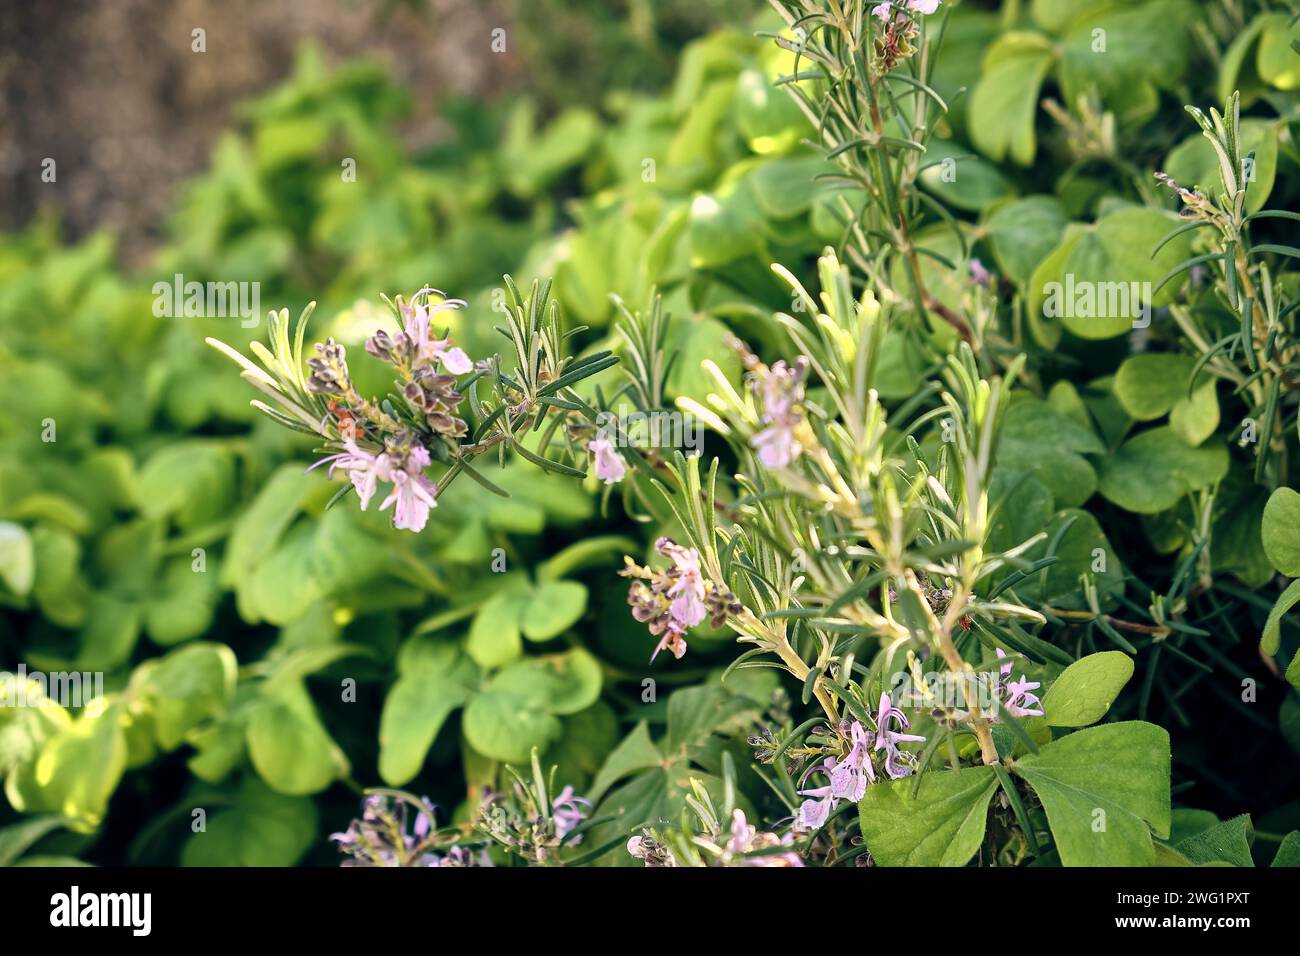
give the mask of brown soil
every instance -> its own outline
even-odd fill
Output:
[[[405,131],[411,139],[426,141],[435,134],[434,106],[445,93],[487,95],[516,85],[520,68],[514,56],[490,53],[491,30],[510,25],[516,0],[0,0],[0,230],[21,227],[46,206],[58,209],[70,239],[103,225],[120,235],[120,250],[127,263],[142,261],[157,240],[160,223],[173,202],[176,184],[203,169],[218,135],[231,121],[231,106],[283,79],[291,70],[295,48],[304,40],[315,41],[333,61],[366,54],[389,63],[395,78],[415,93],[416,113]],[[47,156],[57,162],[57,182],[41,182],[42,163]],[[206,30],[206,53],[191,50],[193,29]]]

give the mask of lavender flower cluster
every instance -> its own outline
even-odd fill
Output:
[[[308,390],[325,396],[344,449],[317,462],[312,468],[328,464],[331,477],[337,468],[347,473],[364,511],[382,482],[392,486],[380,504],[381,511],[393,508],[393,527],[418,532],[424,529],[430,512],[437,504],[438,486],[423,473],[433,462],[432,449],[451,450],[467,431],[466,423],[455,414],[464,396],[457,390],[455,376],[472,372],[475,366],[466,353],[446,337],[437,338],[432,329],[433,318],[442,311],[464,307],[464,301],[450,298],[430,305],[428,297],[441,292],[424,287],[407,301],[400,296],[395,300],[404,328],[394,335],[380,329],[364,343],[367,352],[393,366],[406,408],[404,412],[390,411],[358,395],[348,371],[344,346],[331,340],[316,346],[317,355],[309,360]]]
[[[372,794],[364,801],[362,818],[353,820],[345,832],[332,834],[330,838],[348,858],[341,865],[347,867],[477,867],[492,865],[485,851],[475,851],[464,846],[442,844],[437,834],[434,805],[426,798],[420,798],[413,822],[409,820],[413,808],[406,800],[384,794]]]
[[[840,758],[828,757],[811,771],[826,775],[827,783],[822,786],[799,791],[800,795],[811,798],[802,803],[796,815],[795,824],[798,829],[815,830],[824,825],[840,800],[861,801],[869,784],[877,781],[876,754],[880,754],[880,768],[891,780],[905,777],[913,773],[912,756],[898,747],[902,741],[923,742],[925,737],[901,732],[911,727],[903,711],[895,707],[888,693],[882,693],[877,713],[873,717],[874,731],[868,731],[860,721],[843,722],[839,729],[839,738],[847,742],[849,752]]]
[[[679,660],[687,651],[686,632],[708,617],[714,628],[722,626],[728,614],[738,614],[742,608],[734,595],[707,580],[701,570],[699,553],[693,548],[682,547],[666,537],[660,537],[655,544],[656,552],[671,559],[672,564],[666,569],[656,570],[636,564],[630,557],[625,557],[625,566],[620,575],[634,579],[629,588],[628,599],[634,619],[648,625],[651,634],[661,638],[650,657],[652,661],[665,648]]]
[[[552,862],[559,845],[577,846],[583,841],[583,835],[573,833],[588,817],[592,808],[592,802],[577,795],[572,786],[566,785],[549,802],[549,812],[541,812],[536,793],[520,783],[515,784],[513,798],[506,792],[488,791],[481,801],[476,828],[510,851],[539,863]]]

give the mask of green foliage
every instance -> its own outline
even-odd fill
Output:
[[[596,804],[581,841],[562,845],[564,861],[628,865],[627,837],[653,831],[685,863],[712,861],[736,809],[810,863],[887,865],[1251,865],[1259,849],[1241,801],[1284,812],[1293,789],[1300,682],[1297,352],[1297,73],[1293,22],[1277,3],[1110,2],[946,3],[908,38],[915,52],[883,65],[870,12],[845,25],[816,0],[786,0],[685,43],[674,75],[667,53],[701,15],[689,5],[627,4],[638,30],[619,33],[601,7],[561,47],[609,42],[611,84],[574,84],[553,47],[537,88],[562,102],[440,103],[447,138],[411,155],[396,132],[410,97],[371,63],[329,68],[305,47],[287,83],[244,106],[174,210],[155,266],[125,276],[105,235],[64,246],[50,220],[0,240],[0,600],[0,665],[104,673],[103,702],[0,708],[0,865],[81,857],[99,862],[277,865],[337,860],[321,834],[344,829],[357,790],[378,781],[430,794],[461,834],[528,763],[536,812],[566,783]],[[421,535],[393,530],[385,513],[334,500],[346,477],[309,473],[325,402],[267,422],[206,336],[251,353],[265,336],[237,319],[157,315],[151,288],[174,277],[259,282],[275,361],[304,358],[283,311],[318,301],[309,335],[345,345],[355,380],[384,402],[392,376],[361,344],[387,322],[377,298],[434,283],[470,305],[438,317],[473,358],[508,353],[467,387],[471,441],[502,440],[448,490]],[[787,828],[821,759],[845,756],[840,721],[868,724],[891,680],[933,667],[997,676],[996,647],[1041,689],[1043,718],[968,699],[905,708],[924,744],[905,749],[909,778],[880,780],[814,832]],[[690,629],[690,658],[675,663],[628,614],[618,556],[643,554],[661,534],[698,551],[705,574],[744,610]],[[626,451],[629,477],[615,490],[586,475],[590,416],[629,404],[710,428],[702,460]],[[754,380],[801,355],[810,367],[796,467],[760,468],[752,440],[768,423]],[[576,364],[601,364],[589,379],[549,382],[532,357],[560,342]],[[502,279],[554,275],[546,328]],[[1170,784],[1191,782],[1213,812],[1174,807]],[[544,408],[533,420],[509,422],[519,394]],[[1294,832],[1280,843],[1274,866],[1300,858]],[[188,829],[193,806],[209,807],[206,833]],[[1068,290],[1114,286],[1085,307]],[[1249,745],[1251,770],[1224,772]]]
[[[916,789],[908,779],[869,788],[867,796],[860,804],[862,834],[876,861],[883,866],[964,866],[983,844],[989,803],[997,789],[997,777],[992,767],[975,767],[927,774]]]
[[[1063,865],[1153,865],[1155,858],[1154,837],[1168,837],[1170,824],[1169,736],[1161,727],[1139,722],[1122,722],[1078,731],[1041,748],[1038,754],[1027,755],[1014,764],[1013,771],[1030,785],[1042,804]]]
[[[1134,672],[1134,662],[1122,652],[1108,651],[1081,658],[1070,665],[1058,677],[1044,697],[1045,718],[1050,725],[1056,727],[1082,727],[1094,723],[1104,716]]]

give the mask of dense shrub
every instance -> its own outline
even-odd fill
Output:
[[[884,5],[785,0],[750,22],[690,43],[667,90],[624,89],[542,120],[528,99],[498,111],[448,104],[454,136],[427,155],[406,156],[393,131],[407,96],[367,64],[330,71],[307,49],[289,83],[250,105],[180,202],[155,271],[120,276],[106,236],[67,249],[43,223],[0,246],[0,597],[6,658],[44,672],[104,672],[102,706],[0,708],[0,759],[18,850],[112,862],[288,864],[337,860],[323,834],[347,829],[361,787],[402,787],[437,804],[382,791],[339,842],[361,862],[681,863],[1142,864],[1296,860],[1300,813],[1300,636],[1290,610],[1300,599],[1297,376],[1297,27],[1281,4],[1052,2]],[[418,535],[391,525],[393,509],[359,508],[348,489],[379,452],[411,483],[423,473],[414,444],[430,456],[440,503]],[[185,281],[256,282],[271,323],[157,315],[158,286]],[[395,360],[375,330],[395,335],[428,309],[475,363]],[[632,409],[707,432],[698,459],[633,435]],[[209,335],[268,369],[274,421],[259,415]],[[464,431],[429,412],[429,389],[451,387]],[[430,283],[468,300],[458,312],[417,291]],[[334,481],[306,465],[336,453]]]

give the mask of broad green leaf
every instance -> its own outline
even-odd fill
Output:
[[[564,653],[524,659],[513,663],[499,672],[487,686],[490,693],[504,692],[517,694],[534,702],[552,714],[565,715],[576,713],[590,707],[599,696],[602,684],[600,663],[587,651],[579,648]]]
[[[237,661],[232,651],[224,644],[200,642],[185,646],[146,664],[133,678],[133,683],[139,679],[141,692],[150,701],[158,743],[165,751],[176,748],[197,725],[224,712],[233,697],[237,674]]]
[[[1300,867],[1300,831],[1292,831],[1284,837],[1272,862],[1271,867]]]
[[[664,761],[663,755],[653,742],[646,721],[641,721],[633,729],[609,754],[593,782],[589,792],[590,799],[597,801],[615,783],[629,774],[640,770],[658,766]]]
[[[1212,811],[1183,807],[1174,809],[1171,814],[1171,826],[1168,841],[1171,845],[1175,845],[1182,841],[1219,825],[1220,820]]]
[[[1222,862],[1241,867],[1255,866],[1250,851],[1254,836],[1249,815],[1243,814],[1203,830],[1174,844],[1174,849],[1195,865]]]
[[[112,704],[83,714],[47,745],[34,762],[29,780],[39,791],[39,805],[30,807],[14,802],[14,791],[7,785],[6,792],[16,809],[27,811],[41,809],[58,812],[75,823],[68,824],[74,829],[85,832],[96,828],[102,820],[111,797],[126,768],[127,747],[120,723],[119,704]]]
[[[137,495],[141,510],[148,517],[174,516],[181,528],[191,529],[220,519],[229,509],[235,490],[235,470],[233,457],[225,447],[206,441],[190,440],[164,446],[147,460],[139,473]]]
[[[751,186],[758,205],[767,217],[778,220],[789,219],[808,211],[815,194],[823,188],[815,178],[820,175],[838,172],[838,167],[818,157],[806,157],[773,159],[766,161],[751,173]]]
[[[1170,414],[1170,428],[1188,444],[1194,447],[1201,445],[1217,430],[1220,420],[1220,411],[1215,380],[1210,378],[1195,387],[1191,395],[1180,398],[1173,407]]]
[[[1281,90],[1300,90],[1300,56],[1292,46],[1292,42],[1300,42],[1300,24],[1290,24],[1291,16],[1286,13],[1280,12],[1267,17],[1263,24],[1257,56],[1257,70],[1262,79]]]
[[[348,773],[348,761],[321,723],[314,704],[302,682],[286,682],[276,688],[252,711],[247,730],[247,745],[252,764],[264,781],[278,793],[295,796],[317,793]]]
[[[723,266],[740,258],[759,252],[763,245],[763,214],[748,183],[742,183],[716,193],[701,193],[692,201],[690,213],[689,238],[691,253],[691,266],[696,269],[709,269]]]
[[[869,787],[859,806],[862,836],[874,859],[880,866],[964,866],[978,850],[984,838],[989,802],[997,788],[997,777],[992,767],[980,766],[954,771],[932,772],[924,775],[916,795],[911,796],[915,781],[905,779],[881,782]]]
[[[761,155],[785,152],[797,144],[799,139],[808,131],[809,124],[786,89],[776,86],[758,69],[746,69],[739,75],[734,109],[737,125],[754,153]]]
[[[1289,487],[1279,487],[1271,495],[1265,507],[1261,532],[1264,550],[1273,566],[1282,573],[1290,577],[1300,577],[1300,493]]]
[[[1070,23],[1109,5],[1113,0],[1032,0],[1031,11],[1034,21],[1043,29],[1055,33],[1063,31]]]
[[[1186,233],[1171,240],[1152,257],[1153,250],[1180,221],[1174,215],[1147,207],[1122,207],[1104,215],[1093,225],[1080,231],[1067,229],[1061,244],[1036,270],[1029,289],[1031,314],[1059,324],[1083,339],[1109,339],[1151,322],[1149,308],[1167,305],[1186,278],[1186,273],[1169,281],[1157,292],[1155,286],[1167,272],[1190,257],[1191,239]]]
[[[529,695],[507,691],[480,693],[470,701],[463,716],[463,731],[468,742],[476,751],[491,759],[518,764],[527,762],[534,747],[542,751],[559,737],[562,727],[560,720]]]
[[[112,671],[129,659],[138,639],[141,625],[141,611],[139,605],[123,600],[111,593],[94,594],[88,604],[87,621],[80,634],[80,649],[74,670]]]
[[[972,154],[967,146],[933,138],[927,144],[924,163],[927,167],[920,173],[919,180],[927,190],[950,205],[962,210],[973,211],[983,210],[999,200],[1014,196],[1016,192],[1014,184],[992,163]],[[841,226],[827,239],[837,241],[844,230]]]
[[[1125,572],[1117,554],[1092,513],[1079,509],[1065,509],[1056,513],[1048,523],[1039,529],[1047,532],[1047,539],[1026,554],[1031,560],[1046,556],[1051,542],[1056,539],[1054,555],[1059,560],[1043,571],[1031,576],[1017,588],[1018,593],[1061,608],[1078,610],[1087,607],[1079,579],[1084,575],[1090,575],[1096,584],[1100,603],[1103,609],[1111,608],[1123,591]],[[1069,525],[1058,540],[1057,535],[1068,521]]]
[[[1168,427],[1158,427],[1141,433],[1125,442],[1113,455],[1102,463],[1099,490],[1103,496],[1128,511],[1145,514],[1152,514],[1174,507],[1185,494],[1216,483],[1226,475],[1229,463],[1228,451],[1222,444],[1214,443],[1192,449]]]
[[[1031,32],[1011,32],[1005,34],[986,52],[983,63],[983,74],[972,92],[968,118],[968,133],[976,148],[993,160],[1000,161],[1007,157],[1019,165],[1026,166],[1032,162],[1036,153],[1034,122],[1041,84],[1054,60],[1054,54],[1047,38]]]
[[[231,533],[222,570],[222,581],[229,586],[238,585],[242,577],[253,569],[270,553],[299,512],[306,497],[321,479],[319,474],[306,475],[298,464],[286,464],[277,469],[260,489],[250,505],[240,515]]]
[[[1185,73],[1188,54],[1187,30],[1182,26],[1188,11],[1178,0],[1151,0],[1145,3],[1109,5],[1100,9],[1084,8],[1073,18],[1062,40],[1064,54],[1061,70],[1061,86],[1065,102],[1073,104],[1090,88],[1096,88],[1103,96],[1106,106],[1125,119],[1134,94],[1147,81],[1169,86]],[[1152,36],[1159,36],[1160,43],[1151,43]]]
[[[1300,693],[1291,690],[1285,694],[1278,715],[1278,725],[1282,737],[1293,751],[1300,754]],[[1296,691],[1300,691],[1297,680],[1288,673],[1288,677]],[[1289,670],[1298,668],[1294,659]]]
[[[600,122],[590,111],[579,108],[568,108],[540,131],[533,130],[532,109],[519,109],[513,117],[508,138],[503,150],[504,169],[507,184],[516,195],[527,198],[534,196],[565,170],[577,164],[590,152],[600,133]]]
[[[1134,663],[1128,655],[1119,651],[1106,651],[1083,657],[1067,667],[1050,687],[1042,700],[1045,718],[1049,725],[1057,727],[1082,727],[1094,723],[1103,717],[1134,673]]]
[[[31,537],[25,528],[20,525],[9,522],[0,522],[0,581],[15,594],[21,597],[29,593],[35,578],[35,554]]]
[[[1257,98],[1263,88],[1255,66],[1255,58],[1250,55],[1256,53],[1259,36],[1268,18],[1266,14],[1259,14],[1245,28],[1237,33],[1225,51],[1221,60],[1217,79],[1215,101],[1219,103],[1226,103],[1235,91],[1240,93],[1242,108],[1246,107]]]
[[[989,505],[998,509],[990,515],[989,530],[985,544],[989,552],[1005,551],[1018,546],[1045,528],[1054,513],[1053,495],[1044,483],[1030,473],[999,467],[994,470],[989,489]]]
[[[588,839],[594,847],[618,837],[629,837],[645,825],[667,826],[679,823],[686,807],[685,798],[692,793],[691,781],[698,781],[706,788],[715,806],[722,806],[724,788],[723,781],[717,776],[696,770],[684,761],[668,763],[639,774],[609,793],[601,802],[595,813],[600,816],[613,816],[612,820],[594,827]],[[625,844],[621,843],[599,862],[609,865],[641,865],[626,851]],[[753,819],[753,809],[743,792],[736,791],[737,806]]]
[[[606,756],[617,746],[619,735],[619,720],[612,707],[600,700],[591,706],[574,714],[562,718],[562,735],[545,753],[542,759],[543,766],[556,765],[556,778],[574,786],[575,790],[589,797],[590,785]]]
[[[1033,787],[1045,809],[1060,858],[1065,866],[1147,866],[1153,863],[1155,853],[1151,835],[1167,837],[1170,826],[1170,749],[1168,732],[1155,725],[1136,721],[1107,724],[1080,730],[1042,747],[1038,753],[1019,758],[1012,770]]]
[[[1163,843],[1157,842],[1154,847],[1154,861],[1152,865],[1159,868],[1170,867],[1186,867],[1194,865],[1171,847]]]
[[[265,171],[271,171],[288,164],[304,161],[312,157],[328,140],[331,132],[330,125],[318,116],[281,117],[257,125],[254,140],[254,153],[258,166]]]
[[[418,774],[428,752],[447,717],[471,698],[471,690],[453,677],[424,669],[399,677],[386,696],[381,719],[379,737],[379,772],[384,781],[392,786],[403,786]]]
[[[1261,588],[1276,574],[1263,548],[1261,531],[1264,511],[1269,492],[1266,486],[1256,484],[1245,462],[1234,462],[1229,474],[1219,485],[1215,500],[1210,550],[1213,571],[1231,573],[1253,590]],[[1186,533],[1180,526],[1176,548],[1185,542]],[[1190,520],[1190,512],[1180,515],[1180,524]]]
[[[196,750],[186,763],[189,769],[198,779],[211,783],[219,783],[237,768],[245,766],[247,749],[245,715],[240,714],[197,729],[189,736],[189,742]]]
[[[523,635],[532,641],[544,641],[556,637],[574,625],[586,611],[588,595],[586,586],[578,582],[562,580],[543,582],[537,585],[520,609],[520,624]]]
[[[984,227],[999,269],[1022,288],[1028,284],[1035,269],[1058,245],[1068,221],[1067,214],[1058,200],[1049,196],[1032,196],[997,206],[985,220]]]
[[[169,563],[159,584],[159,591],[147,601],[144,610],[144,626],[150,638],[158,644],[170,645],[202,635],[210,628],[220,594],[217,587],[219,571],[214,562],[203,571],[196,571],[192,560],[188,556]]]
[[[59,815],[50,814],[37,816],[24,819],[0,829],[0,867],[13,866],[25,852],[47,834],[66,825],[66,821]]]
[[[665,388],[670,397],[688,396],[702,402],[707,401],[707,394],[717,388],[702,367],[704,360],[713,361],[734,386],[739,387],[741,376],[739,357],[727,344],[730,331],[726,325],[710,315],[696,319],[682,320],[668,333],[667,350],[669,354],[676,353],[676,359],[670,372]]]
[[[1262,633],[1261,649],[1265,654],[1272,655],[1277,653],[1280,647],[1280,632],[1282,619],[1286,613],[1300,601],[1300,580],[1293,580],[1278,598],[1271,609]]]
[[[466,651],[482,668],[490,669],[502,666],[520,657],[523,651],[520,624],[520,615],[528,600],[528,592],[521,590],[511,589],[497,592],[484,603],[473,620],[466,645]]]
[[[318,838],[317,808],[312,800],[275,793],[255,778],[249,777],[232,807],[209,813],[205,831],[192,833],[181,850],[182,866],[257,867],[287,867],[295,865]]]
[[[1082,454],[1104,454],[1105,448],[1092,430],[1039,399],[1018,401],[1007,410],[997,450],[997,460],[1002,467],[1027,470],[1050,490],[1056,505],[1071,507],[1082,505],[1097,489],[1097,476],[1092,466]]]
[[[78,539],[66,531],[46,525],[38,525],[31,530],[35,568],[35,574],[31,591],[45,617],[61,627],[78,628],[85,620],[90,591],[79,569],[82,550]]]
[[[714,733],[732,725],[738,725],[738,718],[757,712],[757,706],[754,702],[712,686],[696,686],[679,689],[670,696],[668,703],[668,732],[662,746],[668,756],[685,755],[687,748],[704,742]]]
[[[1119,367],[1113,383],[1113,392],[1128,415],[1136,421],[1154,420],[1168,413],[1187,393],[1187,384],[1196,361],[1192,357],[1174,353],[1147,353],[1128,357]]]
[[[316,527],[309,521],[304,520],[295,525],[263,560],[240,577],[237,593],[237,602],[242,617],[251,624],[265,620],[282,627],[303,616],[324,594],[322,583],[313,570],[312,562],[316,552]],[[228,569],[233,562],[228,559],[224,564]]]
[[[1092,428],[1061,412],[1046,402],[1036,399],[1023,399],[1015,402],[1008,408],[1002,425],[1004,437],[1046,446],[1054,442],[1060,447],[1074,452],[1088,454],[1104,454],[1106,450]]]

